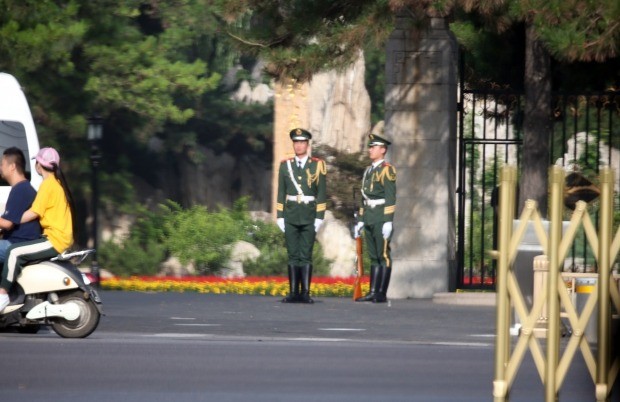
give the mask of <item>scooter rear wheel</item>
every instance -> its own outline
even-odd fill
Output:
[[[64,294],[59,297],[59,303],[74,303],[79,307],[80,311],[79,317],[75,320],[70,321],[63,318],[55,318],[52,322],[52,327],[55,332],[62,337],[67,338],[83,338],[88,336],[97,328],[100,318],[100,313],[93,301],[89,298],[84,299],[84,291],[77,290],[69,293]]]

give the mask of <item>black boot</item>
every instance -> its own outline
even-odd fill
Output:
[[[369,291],[366,295],[355,300],[357,302],[368,302],[372,301],[375,297],[378,290],[378,287],[377,287],[379,279],[378,273],[379,275],[379,266],[371,265],[370,272],[370,286]]]
[[[301,286],[300,303],[305,303],[310,304],[314,303],[313,299],[309,297],[312,275],[312,271],[313,267],[311,264],[307,264],[300,267],[301,269]]]
[[[281,300],[282,303],[297,303],[299,300],[299,290],[300,276],[298,271],[298,267],[289,264],[287,268],[288,268],[289,283],[290,289],[289,295]]]
[[[386,296],[391,276],[391,267],[381,266],[381,281],[378,292],[376,296],[372,303],[383,303],[387,301],[387,296]]]

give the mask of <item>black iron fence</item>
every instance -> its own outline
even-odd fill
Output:
[[[506,90],[480,90],[468,89],[462,86],[459,105],[458,162],[458,260],[459,266],[457,284],[458,288],[482,288],[493,289],[495,285],[495,261],[489,251],[496,249],[497,233],[496,209],[497,201],[497,188],[499,169],[506,164],[520,166],[522,138],[523,98],[522,93]],[[600,165],[608,165],[616,169],[617,179],[620,174],[620,90],[599,93],[577,94],[554,94],[553,111],[554,121],[549,164],[557,164],[595,183]],[[594,259],[585,239],[585,234],[580,234],[573,245],[569,259],[565,263],[565,270],[584,271],[596,270]],[[595,200],[590,210],[593,220],[597,223],[598,216]],[[615,207],[615,221],[620,220],[620,215]],[[620,204],[616,195],[616,205]]]

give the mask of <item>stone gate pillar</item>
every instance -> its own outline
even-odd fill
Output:
[[[427,31],[415,29],[407,18],[398,18],[396,27],[387,44],[386,81],[386,133],[392,137],[394,144],[389,150],[387,158],[397,168],[397,203],[394,222],[394,237],[392,243],[393,272],[388,296],[394,298],[423,298],[432,297],[434,293],[448,291],[450,278],[455,278],[456,262],[455,215],[457,69],[457,45],[455,39],[448,29],[447,20],[440,18],[432,18]]]

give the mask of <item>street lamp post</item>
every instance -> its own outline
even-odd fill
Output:
[[[90,156],[92,171],[91,183],[92,197],[92,213],[93,215],[92,226],[93,249],[98,250],[98,202],[99,198],[98,189],[98,169],[101,156],[99,148],[99,144],[103,134],[103,119],[96,115],[92,115],[88,120],[87,138],[90,144]],[[95,253],[91,263],[91,274],[94,278],[96,285],[100,286],[100,272],[97,257],[97,253]]]

